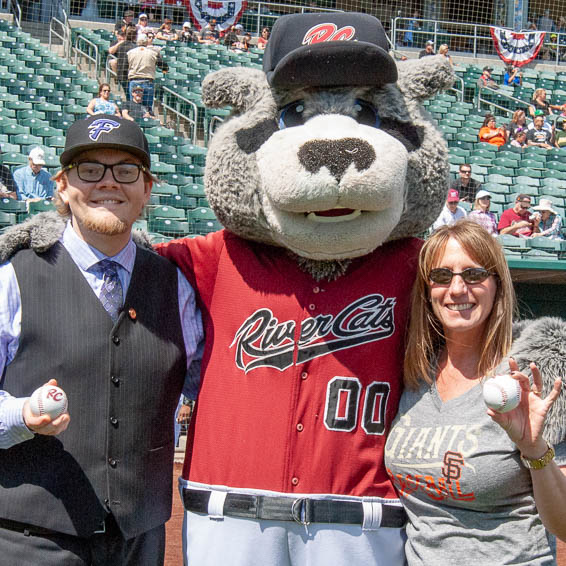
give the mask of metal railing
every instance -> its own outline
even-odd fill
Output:
[[[62,54],[63,58],[68,59],[70,58],[71,50],[71,31],[65,11],[63,12],[64,18],[64,22],[55,17],[51,17],[49,28],[49,49],[53,51],[53,38],[57,38],[61,40],[63,52]]]
[[[194,146],[196,144],[199,114],[198,113],[198,108],[194,101],[176,92],[167,86],[161,85],[162,96],[161,105],[163,109],[163,121],[167,124],[167,113],[170,112],[175,116],[177,130],[180,130],[181,119],[189,125],[190,133],[189,137]],[[191,111],[188,114],[185,108],[187,108]]]
[[[22,11],[18,0],[9,0],[8,4],[9,10],[13,15],[14,20],[14,24],[19,28],[21,27]]]
[[[74,64],[78,65],[80,56],[87,60],[89,71],[94,71],[96,77],[98,77],[100,65],[99,50],[98,46],[93,42],[80,33],[75,38],[75,42],[71,49],[74,55]]]

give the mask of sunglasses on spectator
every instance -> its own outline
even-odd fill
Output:
[[[434,283],[441,285],[450,285],[453,276],[457,275],[461,276],[465,283],[472,285],[481,283],[495,273],[493,273],[483,268],[468,268],[460,272],[454,272],[447,268],[438,268],[430,270],[429,279]]]
[[[118,163],[110,165],[97,162],[85,162],[72,163],[63,169],[67,171],[75,169],[80,180],[84,182],[98,182],[103,179],[107,169],[111,170],[114,180],[119,183],[128,184],[136,182],[138,180],[141,171],[147,171],[146,167],[142,165],[134,163]]]
[[[461,173],[466,174],[471,174],[471,170],[460,170]]]

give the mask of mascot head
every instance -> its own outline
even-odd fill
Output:
[[[286,15],[276,21],[264,57],[264,72],[246,68],[226,68],[209,75],[203,83],[203,101],[210,107],[232,106],[232,115],[217,131],[209,147],[205,177],[208,200],[224,227],[244,238],[287,248],[314,274],[321,274],[319,266],[367,255],[388,240],[415,235],[427,229],[440,211],[448,187],[447,147],[420,103],[453,83],[452,71],[445,57],[432,57],[396,64],[388,52],[388,41],[380,22],[371,16],[354,12]]]

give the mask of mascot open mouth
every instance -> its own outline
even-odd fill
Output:
[[[362,211],[359,209],[353,209],[341,207],[336,207],[328,210],[318,211],[313,211],[304,213],[308,220],[321,223],[333,223],[349,221],[354,219],[360,216]]]

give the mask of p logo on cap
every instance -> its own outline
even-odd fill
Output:
[[[91,123],[88,128],[89,130],[89,138],[93,141],[97,141],[102,133],[108,133],[115,129],[120,127],[119,123],[113,120],[105,119],[98,119]]]

